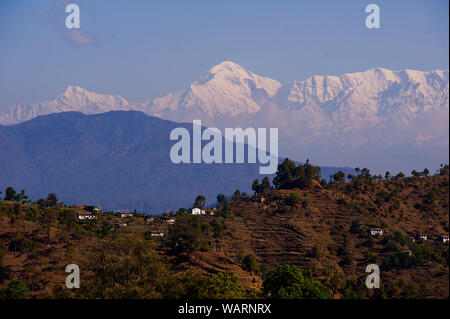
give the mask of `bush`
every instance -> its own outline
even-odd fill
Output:
[[[319,282],[320,281],[313,280],[312,275],[306,276],[303,273],[300,268],[294,265],[285,265],[278,265],[276,269],[268,273],[263,285],[263,293],[271,298],[288,299],[326,299],[331,298],[330,289]]]
[[[246,271],[251,272],[256,274],[258,272],[258,268],[257,264],[253,255],[250,254],[245,256],[242,263],[243,263],[243,267]]]
[[[288,196],[285,200],[285,203],[290,206],[294,206],[295,205],[301,201],[301,198],[299,194],[294,192],[292,192],[291,194],[290,192],[289,198]]]
[[[28,298],[31,294],[31,292],[27,285],[23,282],[21,280],[13,279],[9,284],[6,290],[6,298],[9,299],[23,299]]]
[[[353,264],[352,263],[354,259],[352,255],[348,254],[344,256],[343,259],[342,264],[347,265]]]

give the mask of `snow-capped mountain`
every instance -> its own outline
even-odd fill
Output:
[[[114,110],[127,110],[134,109],[132,105],[121,96],[113,95],[104,95],[88,91],[77,86],[68,86],[63,93],[59,94],[56,99],[40,103],[26,104],[17,104],[12,107],[8,113],[0,114],[0,124],[7,125],[23,122],[38,116],[47,114],[71,111],[79,111],[88,114],[93,114],[102,113]]]
[[[420,71],[406,70],[396,71],[380,68],[338,76],[316,75],[302,81],[295,81],[281,85],[278,81],[257,75],[232,62],[226,61],[215,66],[184,90],[149,100],[143,103],[131,103],[119,96],[102,95],[76,87],[70,86],[54,100],[35,104],[19,104],[12,107],[9,113],[0,114],[0,124],[12,124],[22,122],[40,115],[66,111],[80,111],[86,114],[100,113],[115,110],[141,110],[151,115],[178,122],[188,122],[199,118],[203,125],[222,128],[229,127],[279,127],[280,155],[302,160],[308,157],[324,165],[359,166],[392,168],[409,167],[416,169],[423,165],[436,167],[443,161],[448,161],[449,136],[449,70]]]
[[[214,118],[218,116],[224,116],[235,117],[244,114],[252,114],[260,111],[261,105],[273,97],[281,85],[278,81],[256,75],[237,64],[229,61],[225,61],[210,69],[209,71],[194,82],[186,89],[163,97],[154,99],[148,102],[145,111],[149,114],[166,118],[174,118],[181,120],[195,116]]]
[[[290,111],[305,109],[315,110],[316,112],[326,114],[330,120],[348,129],[355,125],[368,124],[376,124],[393,116],[401,114],[412,116],[419,112],[425,112],[433,108],[448,107],[449,101],[449,75],[448,70],[438,70],[427,72],[409,70],[399,71],[393,71],[382,68],[377,68],[362,72],[338,76],[314,76],[304,81],[295,81],[282,86],[278,91],[273,100],[279,107]]]

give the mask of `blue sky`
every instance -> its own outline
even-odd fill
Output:
[[[0,0],[0,111],[7,110],[13,102],[36,102],[53,98],[69,84],[77,85],[99,93],[119,94],[132,101],[142,101],[184,88],[214,65],[224,60],[231,60],[258,74],[276,79],[283,83],[295,80],[302,80],[314,74],[340,74],[361,71],[375,67],[384,67],[397,70],[406,68],[419,70],[448,69],[449,47],[449,2],[442,0],[372,1],[289,1],[239,0],[203,1],[185,0],[181,1],[71,0],[67,1],[55,0]],[[69,3],[78,3],[81,13],[81,29],[75,34],[65,28],[65,6]],[[379,4],[381,12],[381,29],[369,29],[365,27],[365,6],[370,3]]]

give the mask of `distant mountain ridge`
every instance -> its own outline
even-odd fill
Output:
[[[0,126],[0,188],[3,192],[7,186],[13,186],[16,190],[25,189],[32,199],[38,199],[53,191],[63,201],[68,204],[79,203],[91,205],[99,205],[104,209],[120,209],[159,213],[184,207],[190,207],[198,194],[205,195],[208,204],[214,203],[218,193],[230,195],[237,189],[250,192],[252,181],[259,177],[259,164],[173,164],[170,159],[170,149],[175,142],[169,139],[171,130],[177,127],[184,127],[192,133],[192,124],[180,124],[149,116],[139,111],[113,111],[106,113],[91,115],[85,115],[79,112],[69,112],[45,115],[17,125],[7,126]],[[353,172],[351,168],[340,168],[324,167],[322,173],[325,179],[339,170]]]
[[[366,166],[381,172],[386,170],[419,169],[426,167],[438,167],[440,163],[448,161],[449,70],[418,71],[410,70],[396,71],[380,68],[338,76],[313,76],[305,80],[281,84],[277,81],[254,74],[236,63],[225,61],[213,67],[184,90],[139,103],[129,102],[119,96],[101,95],[76,87],[69,87],[54,100],[42,103],[13,106],[9,113],[0,114],[0,124],[8,125],[25,121],[40,115],[68,111],[79,111],[89,115],[115,110],[140,110],[150,115],[177,122],[190,122],[194,119],[201,119],[203,125],[222,129],[226,127],[279,127],[280,155],[300,159],[309,157],[315,162],[340,166]]]

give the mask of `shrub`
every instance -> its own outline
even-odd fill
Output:
[[[278,265],[276,269],[268,273],[263,285],[263,293],[267,296],[274,298],[285,299],[324,299],[331,298],[330,289],[319,282],[320,281],[313,280],[312,275],[306,276],[303,273],[300,268],[294,265],[285,265]]]

